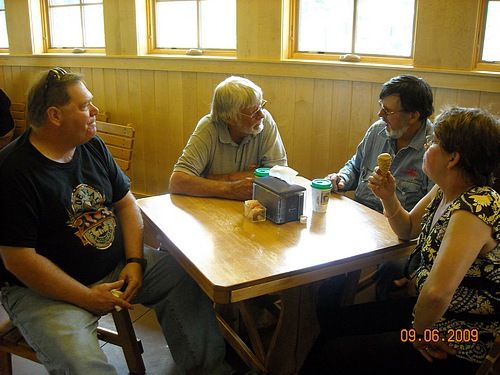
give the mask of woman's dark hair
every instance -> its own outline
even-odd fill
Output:
[[[447,107],[435,118],[434,132],[435,136],[439,141],[442,148],[449,153],[456,152],[460,153],[460,160],[458,165],[475,186],[493,185],[495,168],[497,168],[500,158],[500,120],[485,110],[476,108]]]
[[[409,75],[401,75],[391,79],[383,85],[382,89],[379,95],[380,100],[391,95],[399,95],[401,104],[403,110],[409,112],[419,112],[421,121],[425,121],[434,111],[433,104],[433,94],[430,86],[424,79]]]

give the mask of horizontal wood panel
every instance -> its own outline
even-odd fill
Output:
[[[241,71],[230,69],[223,73],[183,71],[183,65],[178,63],[178,70],[144,70],[101,67],[89,67],[85,64],[64,67],[84,74],[87,85],[94,95],[94,103],[116,123],[133,123],[135,130],[134,148],[132,166],[128,174],[132,178],[132,191],[144,195],[154,195],[168,192],[168,182],[172,169],[198,120],[209,111],[213,90],[220,81],[232,74],[245,76],[261,86],[269,103],[267,107],[277,122],[288,154],[290,166],[307,178],[321,177],[340,168],[352,155],[364,132],[377,117],[377,100],[381,85],[390,76],[386,70],[381,77],[374,78],[373,71],[370,79],[357,75],[354,80],[348,79],[352,74],[340,79],[332,69],[330,78],[293,77],[291,72],[276,75],[268,74],[244,74],[249,70],[244,63]],[[492,84],[500,87],[499,78],[490,78],[484,90],[468,90],[453,88],[453,84],[443,81],[443,75],[430,74],[428,80],[433,88],[436,113],[445,105],[455,105],[485,108],[500,115],[500,91],[491,93]],[[9,96],[13,102],[25,102],[25,93],[37,74],[49,66],[3,65],[0,57],[0,86]],[[446,75],[447,79],[455,78],[459,81],[463,80],[463,74]],[[49,64],[56,63],[50,59],[42,59]]]

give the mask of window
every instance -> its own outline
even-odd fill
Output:
[[[294,0],[292,8],[292,34],[295,45],[291,46],[292,57],[321,58],[321,55],[329,55],[329,59],[344,54],[357,54],[364,58],[372,56],[398,58],[410,59],[412,55],[415,13],[415,0]]]
[[[4,0],[0,0],[0,51],[5,50],[7,50],[9,47],[7,31],[6,23],[5,8]]]
[[[105,47],[103,8],[103,0],[45,0],[43,3],[45,7],[44,12],[45,16],[46,50],[84,49],[88,52],[101,52]]]
[[[486,13],[485,17],[484,34],[483,44],[481,56],[481,61],[486,62],[500,62],[500,0],[489,0],[487,2],[485,11]]]
[[[184,53],[193,54],[193,50],[199,54],[234,54],[236,47],[236,0],[150,0],[150,19],[152,26],[153,37],[149,39],[154,42],[150,47],[150,51],[161,53]]]

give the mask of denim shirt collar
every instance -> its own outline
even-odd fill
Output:
[[[433,126],[431,121],[427,119],[420,127],[419,129],[412,139],[408,147],[412,147],[416,150],[422,150],[426,141],[426,136],[432,134],[433,130]]]

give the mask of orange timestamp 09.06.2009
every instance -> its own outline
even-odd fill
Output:
[[[424,329],[423,334],[418,334],[414,328],[410,328],[408,329],[401,329],[400,334],[400,338],[401,342],[407,342],[411,343],[418,342],[426,343],[447,342],[447,343],[454,342],[458,343],[471,342],[477,342],[479,339],[479,333],[477,328],[465,328],[461,329],[455,328],[451,329],[447,329],[446,334],[442,333],[437,329]]]

